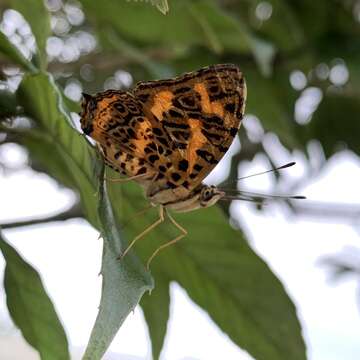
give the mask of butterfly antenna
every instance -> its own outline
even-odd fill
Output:
[[[244,197],[251,199],[255,199],[256,201],[269,199],[294,200],[306,199],[306,197],[301,195],[271,195],[253,192],[245,191],[234,189],[226,189],[222,188],[221,190],[225,191],[226,194],[225,194],[224,198],[232,198],[232,200],[238,199],[242,201]]]
[[[238,200],[250,202],[254,203],[258,205],[264,205],[266,204],[266,200],[263,198],[257,197],[257,198],[246,196],[238,195],[234,195],[226,194],[219,200],[222,201],[227,201]]]
[[[242,200],[249,201],[261,204],[266,200],[272,199],[275,200],[295,200],[306,199],[306,197],[301,195],[270,195],[253,192],[244,191],[235,189],[223,188],[218,188],[226,193],[222,199],[224,200]],[[227,184],[232,183],[241,180],[276,171],[284,169],[295,165],[297,162],[290,162],[279,167],[265,171],[253,174],[238,178],[232,181],[224,183]]]
[[[297,163],[295,162],[291,162],[289,163],[288,163],[279,167],[265,171],[257,173],[242,177],[241,177],[236,180],[241,180],[252,177],[256,176],[261,175],[272,172],[287,168],[295,165]]]
[[[279,167],[275,168],[265,171],[249,175],[243,177],[237,178],[233,180],[225,182],[224,184],[231,184],[236,182],[239,180],[241,180],[257,176],[272,172],[284,169],[295,165],[297,163],[295,162],[290,162],[286,164]]]

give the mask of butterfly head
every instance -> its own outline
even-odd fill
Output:
[[[82,112],[80,113],[81,119],[80,118],[81,127],[83,131],[86,135],[91,135],[94,129],[94,120],[97,107],[97,102],[96,98],[92,96],[85,93],[83,93],[83,98],[81,106],[82,106]]]
[[[152,204],[161,204],[177,212],[187,212],[192,211],[197,209],[209,207],[213,205],[219,200],[225,196],[225,192],[212,185],[210,186],[202,184],[195,189],[189,194],[183,198],[178,198],[174,201],[169,201],[169,196],[174,196],[173,189],[167,189],[159,191],[151,197]]]
[[[225,196],[225,192],[220,190],[216,186],[212,185],[211,186],[205,185],[203,185],[200,192],[198,200],[201,207],[208,207],[213,205],[219,200],[223,197]]]

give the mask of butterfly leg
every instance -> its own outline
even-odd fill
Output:
[[[165,213],[173,224],[183,233],[181,234],[172,240],[158,247],[150,257],[147,261],[147,265],[146,266],[147,270],[149,270],[150,264],[151,262],[160,251],[174,244],[180,240],[187,235],[187,231],[181,225],[176,222],[174,218],[170,215],[171,214],[165,210]]]
[[[143,232],[136,236],[124,251],[118,258],[120,260],[124,257],[135,244],[135,243],[153,229],[157,226],[164,221],[164,210],[163,206],[160,205],[159,210],[159,219],[145,229]]]
[[[151,204],[142,209],[136,212],[135,214],[128,218],[126,220],[122,225],[123,228],[127,226],[131,221],[143,214],[154,207],[154,205],[150,203]]]

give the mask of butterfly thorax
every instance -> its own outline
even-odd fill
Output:
[[[149,191],[150,187],[147,188],[147,196],[153,205],[161,205],[177,212],[187,212],[202,208],[205,208],[213,205],[226,194],[215,186],[210,186],[202,184],[190,192],[186,192],[183,188],[167,189],[161,189],[151,194]]]

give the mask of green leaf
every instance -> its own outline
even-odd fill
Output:
[[[167,53],[171,50],[175,52],[180,48],[186,48],[198,46],[205,47],[218,55],[228,52],[238,54],[248,54],[252,53],[263,74],[267,75],[271,73],[272,63],[275,53],[275,48],[268,42],[255,35],[243,20],[237,19],[224,11],[215,1],[201,0],[196,1],[182,0],[173,1],[170,13],[165,17],[161,15],[152,8],[143,6],[136,2],[127,3],[110,0],[103,4],[101,12],[95,3],[89,0],[83,0],[84,8],[90,20],[93,20],[98,27],[100,35],[104,30],[106,35],[110,30],[116,31],[122,39],[128,40],[134,46],[142,47],[152,45],[158,47],[163,46]]]
[[[165,15],[169,12],[169,8],[168,1],[166,0],[146,0],[144,1],[148,2],[150,1],[152,5],[157,7],[160,12],[164,15]],[[139,1],[137,0],[132,0],[135,1]]]
[[[291,20],[302,29],[304,40],[309,41],[314,41],[321,38],[328,30],[336,24],[341,15],[340,15],[347,6],[343,4],[335,2],[330,2],[326,0],[319,0],[315,1],[309,0],[304,0],[300,2],[295,2],[287,1],[286,7],[289,11],[291,8],[292,16],[288,18],[288,24],[290,25]],[[356,22],[355,17],[351,16],[347,18],[347,22],[351,27],[356,28]],[[329,18],[328,14],[334,14],[334,17]],[[312,17],[317,19],[317,21],[312,21]],[[308,16],[311,12],[312,16]]]
[[[28,60],[27,60],[16,46],[12,44],[6,35],[1,31],[0,32],[0,53],[1,53],[16,64],[21,66],[24,69],[31,72],[35,72],[36,70],[35,66]]]
[[[50,163],[59,161],[66,166],[66,172],[61,176],[66,178],[65,183],[70,184],[79,192],[81,198],[83,209],[87,218],[94,226],[98,226],[98,216],[96,210],[96,199],[94,195],[96,191],[96,179],[94,175],[94,170],[96,163],[94,149],[90,146],[85,138],[75,131],[72,121],[64,105],[61,93],[54,82],[50,74],[37,74],[35,75],[26,75],[20,85],[17,94],[20,103],[23,107],[27,115],[34,119],[43,137],[46,138],[47,143],[52,142],[53,152],[57,157],[52,159],[48,158],[51,168],[55,167]]]
[[[35,37],[38,50],[34,60],[37,66],[42,69],[46,69],[47,64],[46,43],[47,39],[51,34],[50,20],[50,16],[48,11],[44,3],[44,0],[10,0],[11,6],[22,14],[25,19],[29,24]]]
[[[19,328],[27,342],[31,345],[39,352],[41,359],[62,360],[70,359],[67,340],[64,330],[57,315],[53,305],[44,288],[39,275],[34,268],[27,263],[10,244],[7,244],[0,232],[0,249],[6,262],[4,280],[7,304],[11,316],[14,322]]]
[[[271,16],[265,21],[261,20],[254,16],[253,22],[259,27],[261,35],[263,34],[282,51],[292,51],[305,45],[306,41],[305,34],[305,29],[302,27],[298,18],[298,13],[291,8],[291,2],[284,0],[272,0],[271,5],[272,5]],[[256,14],[256,7],[262,6],[254,2],[251,10],[252,14]],[[321,2],[323,0],[319,0],[317,3]]]
[[[198,1],[188,5],[189,11],[194,17],[202,29],[210,48],[216,53],[221,53],[226,51],[230,52],[241,53],[252,52],[261,72],[265,75],[270,75],[272,71],[272,62],[275,55],[275,49],[272,44],[255,36],[250,30],[245,23],[240,20],[230,16],[212,1]]]
[[[123,251],[120,239],[120,235],[107,194],[106,189],[101,180],[99,187],[99,206],[98,210],[102,229],[101,233],[104,240],[102,268],[101,273],[103,277],[101,302],[100,303],[99,311],[83,360],[94,360],[101,359],[123,322],[129,314],[139,302],[145,291],[150,291],[153,287],[153,282],[149,272],[146,272],[144,268],[133,254],[129,254],[121,261],[118,260],[118,255]]]
[[[106,42],[110,44],[112,48],[116,49],[119,53],[126,54],[127,58],[134,62],[143,66],[151,74],[153,78],[158,78],[158,79],[175,76],[174,75],[169,68],[169,67],[163,64],[154,61],[142,51],[133,46],[120,37],[117,32],[113,31],[113,29],[107,29],[101,32],[101,35],[103,39],[106,37]]]
[[[13,116],[17,114],[17,105],[14,93],[11,92],[7,90],[0,90],[0,120],[1,122],[1,118],[4,118]]]
[[[169,290],[169,281],[161,274],[157,274],[156,281],[156,287],[153,292],[143,297],[141,301],[141,306],[143,310],[146,322],[148,327],[152,345],[152,351],[153,359],[159,359],[161,350],[162,349],[166,333],[169,316],[170,299]]]
[[[208,312],[217,325],[238,345],[247,351],[258,360],[305,359],[305,348],[294,306],[280,282],[262,260],[249,247],[242,233],[231,228],[223,213],[217,206],[185,214],[174,214],[176,220],[188,231],[188,235],[176,245],[170,247],[159,254],[150,266],[155,279],[162,278],[178,282],[195,302]],[[128,239],[132,239],[157,219],[154,210],[130,220],[133,214],[145,207],[146,203],[135,184],[113,185],[109,189],[112,199],[118,198],[122,205],[113,210],[123,215],[124,230]],[[145,261],[158,246],[175,238],[180,233],[168,220],[153,230],[136,245],[136,251]],[[151,296],[155,296],[156,288]]]
[[[30,166],[35,170],[39,172],[45,172],[65,186],[76,190],[76,184],[73,180],[73,178],[68,176],[68,166],[66,158],[58,147],[54,146],[54,141],[52,136],[43,131],[36,129],[21,129],[4,126],[0,126],[0,130],[11,135],[11,141],[23,146],[25,146],[30,156]]]
[[[96,3],[89,0],[83,0],[82,3],[89,19],[94,21],[99,29],[112,28],[119,33],[122,38],[137,42],[139,46],[146,45],[166,46],[170,49],[182,46],[205,46],[216,52],[226,50],[244,54],[250,53],[258,48],[252,44],[253,39],[245,24],[228,15],[213,1],[200,0],[195,2],[186,0],[173,1],[170,13],[166,16],[163,16],[153,9],[136,2],[121,2],[113,0],[104,1],[100,12]]]
[[[319,139],[321,143],[327,158],[334,154],[335,152],[345,148],[348,148],[353,151],[358,155],[360,154],[360,142],[359,138],[360,130],[360,122],[356,114],[360,114],[360,104],[359,97],[354,95],[349,96],[340,94],[327,94],[320,104],[318,108],[313,115],[312,119],[305,132],[307,135],[308,139]],[[344,119],[341,121],[338,119]]]
[[[156,6],[160,12],[164,14],[165,15],[169,12],[169,8],[168,1],[166,0],[151,0],[152,4]]]
[[[261,123],[265,130],[275,133],[280,139],[284,145],[291,148],[299,146],[294,130],[294,107],[296,96],[295,91],[290,88],[289,82],[285,71],[280,75],[285,79],[279,79],[279,75],[270,79],[265,78],[252,67],[244,67],[242,69],[246,80],[248,92],[246,107],[246,114],[254,114],[260,119]]]
[[[36,135],[43,147],[43,151],[47,151],[52,141],[53,149],[45,156],[37,155],[49,171],[61,181],[69,184],[80,193],[82,203],[88,220],[101,231],[104,241],[104,248],[102,269],[103,285],[99,312],[84,359],[94,360],[101,358],[124,320],[129,313],[138,303],[143,293],[152,288],[152,280],[150,274],[144,270],[143,266],[134,254],[128,254],[124,260],[120,262],[117,259],[122,250],[117,221],[113,216],[111,206],[102,182],[96,195],[101,163],[92,147],[71,125],[71,121],[62,101],[62,97],[51,76],[46,74],[38,74],[30,76],[25,76],[18,90],[18,96],[27,114],[36,121],[37,128],[31,130],[32,137]],[[34,152],[34,138],[29,138],[33,142],[32,147]],[[51,162],[58,162],[55,167]],[[65,173],[61,173],[61,169],[65,169]],[[40,147],[36,151],[41,151]],[[119,199],[115,199],[117,204]]]

